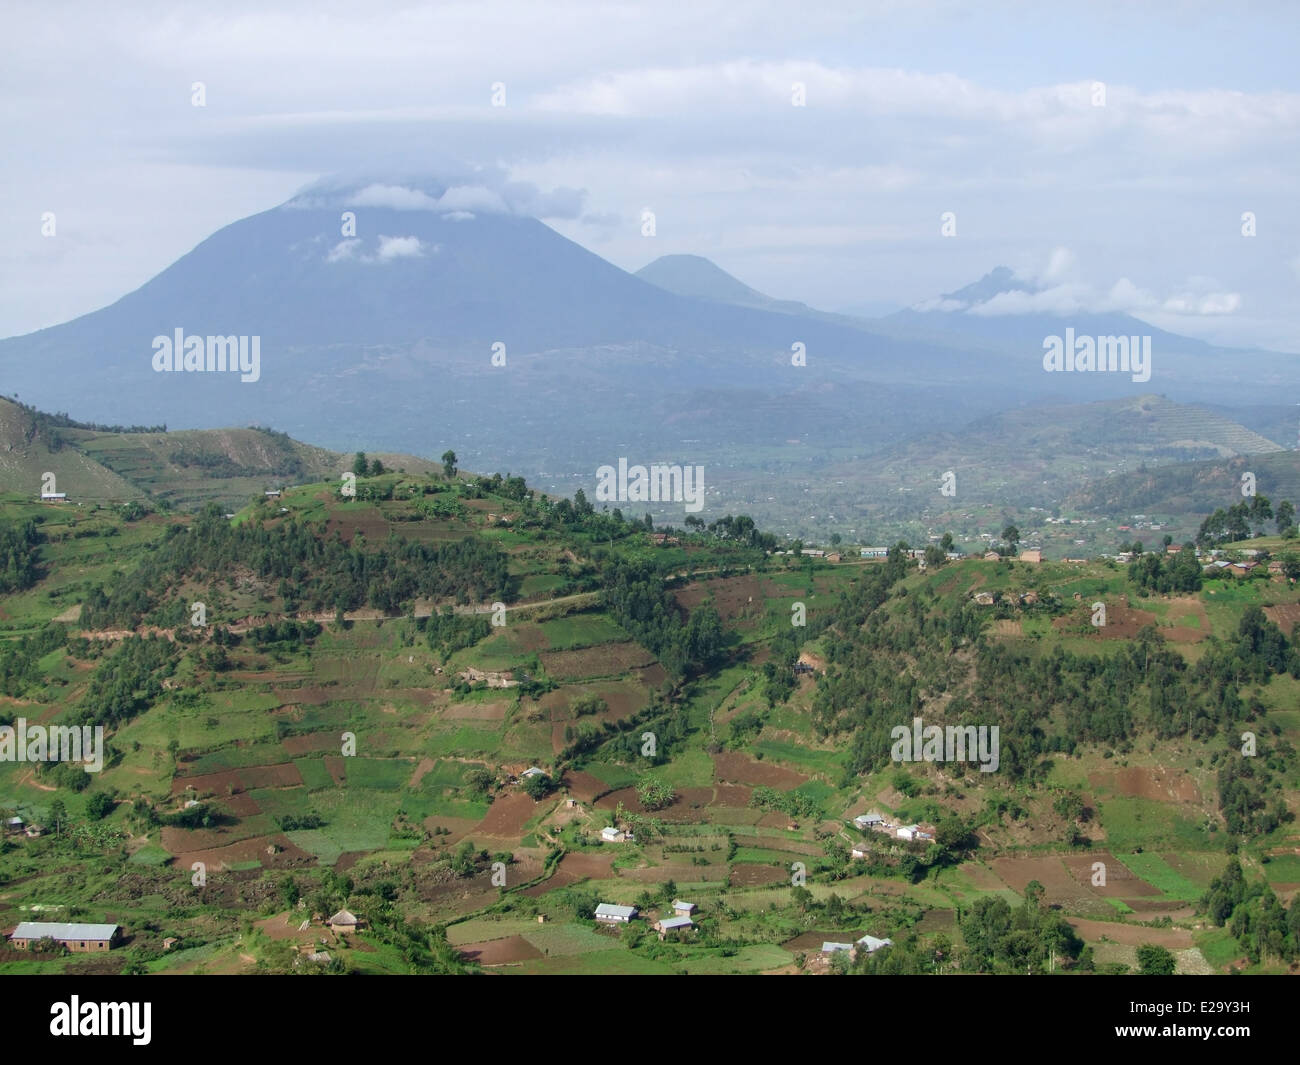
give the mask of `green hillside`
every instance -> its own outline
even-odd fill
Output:
[[[0,714],[9,723],[102,726],[108,743],[102,773],[59,762],[0,760],[0,812],[51,829],[37,839],[10,833],[0,845],[0,920],[108,920],[123,925],[128,941],[104,957],[0,954],[0,971],[290,972],[326,938],[331,972],[822,972],[850,961],[820,955],[821,942],[889,937],[894,945],[849,963],[858,972],[1128,972],[1140,945],[1167,946],[1183,972],[1213,971],[1244,958],[1253,971],[1281,971],[1297,952],[1297,770],[1300,591],[1283,579],[1200,578],[1198,566],[983,562],[831,561],[769,552],[786,546],[732,519],[656,537],[635,517],[534,494],[518,479],[443,471],[363,475],[349,497],[333,474],[224,514],[219,504],[186,515],[140,506],[57,507],[11,497],[0,530]],[[203,435],[74,431],[118,464],[166,495],[164,459],[180,441],[267,468],[312,454],[255,430]],[[914,722],[985,730],[965,761],[899,754]],[[695,903],[695,930],[658,936],[650,927],[679,897]],[[852,822],[867,811],[934,836],[908,840]],[[636,905],[644,919],[613,928],[592,919],[596,904]],[[321,920],[345,906],[368,923],[360,933],[331,932]]]
[[[0,492],[38,496],[45,471],[55,472],[57,491],[66,492],[71,503],[111,503],[147,498],[182,509],[194,509],[211,501],[233,510],[268,490],[292,484],[337,478],[352,467],[354,457],[301,443],[284,434],[263,428],[171,431],[104,431],[64,417],[43,414],[0,398]],[[407,455],[375,453],[385,467],[423,474],[440,467],[437,463]]]

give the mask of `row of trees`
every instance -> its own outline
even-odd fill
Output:
[[[1196,536],[1196,544],[1202,547],[1211,547],[1226,543],[1250,539],[1252,527],[1257,535],[1263,535],[1266,521],[1275,520],[1278,534],[1284,536],[1295,528],[1295,507],[1290,501],[1281,501],[1275,512],[1268,498],[1260,493],[1229,507],[1217,509],[1204,520]]]
[[[1202,586],[1202,565],[1191,546],[1185,545],[1173,559],[1156,554],[1142,554],[1131,563],[1128,569],[1128,576],[1138,587],[1162,594],[1183,593],[1198,591]]]
[[[1212,882],[1200,905],[1216,926],[1228,928],[1252,962],[1257,963],[1269,959],[1292,961],[1300,958],[1300,896],[1292,900],[1289,909],[1284,908],[1266,881],[1247,883],[1239,861],[1234,857],[1228,863],[1223,873]]]

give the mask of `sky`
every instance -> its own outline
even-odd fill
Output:
[[[1294,63],[1300,8],[1296,3],[926,2],[779,3],[702,0],[629,3],[195,3],[9,2],[0,16],[0,226],[0,337],[32,332],[102,307],[138,287],[222,226],[282,203],[328,175],[363,173],[398,187],[400,175],[488,172],[560,233],[629,271],[668,253],[702,254],[761,292],[825,309],[874,314],[936,300],[1004,264],[1041,290],[974,310],[986,314],[1058,308],[1125,309],[1164,329],[1227,344],[1300,351],[1300,64]]]

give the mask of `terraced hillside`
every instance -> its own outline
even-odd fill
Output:
[[[3,513],[15,578],[0,594],[0,714],[13,723],[102,725],[108,745],[102,773],[62,763],[0,761],[0,809],[50,831],[0,844],[0,923],[13,924],[37,913],[122,924],[124,947],[93,959],[0,951],[0,972],[131,969],[169,973],[325,970],[655,973],[1041,971],[1127,972],[1143,944],[1165,945],[1183,971],[1284,970],[1295,956],[1300,833],[1296,828],[1300,594],[1285,578],[1215,579],[1163,596],[1114,564],[935,563],[923,570],[897,550],[887,560],[842,562],[768,553],[776,545],[742,522],[653,534],[642,521],[532,494],[519,479],[409,472],[358,478],[354,497],[335,479],[302,484],[225,517],[218,507],[185,517],[136,509],[52,507],[10,498]],[[924,724],[999,728],[998,762],[902,759],[894,730]],[[824,955],[820,945],[867,936],[893,941],[879,951]],[[692,929],[655,932],[679,900],[694,904]],[[640,916],[623,927],[594,919],[598,904],[635,906]],[[323,920],[345,907],[365,920],[360,932],[327,928]],[[1256,934],[1281,912],[1280,939]],[[858,827],[869,810],[887,827]]]

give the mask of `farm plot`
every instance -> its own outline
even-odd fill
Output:
[[[648,651],[633,641],[600,645],[579,650],[544,652],[539,656],[548,673],[558,680],[572,680],[619,675],[634,669],[651,667],[655,662],[655,657]]]

